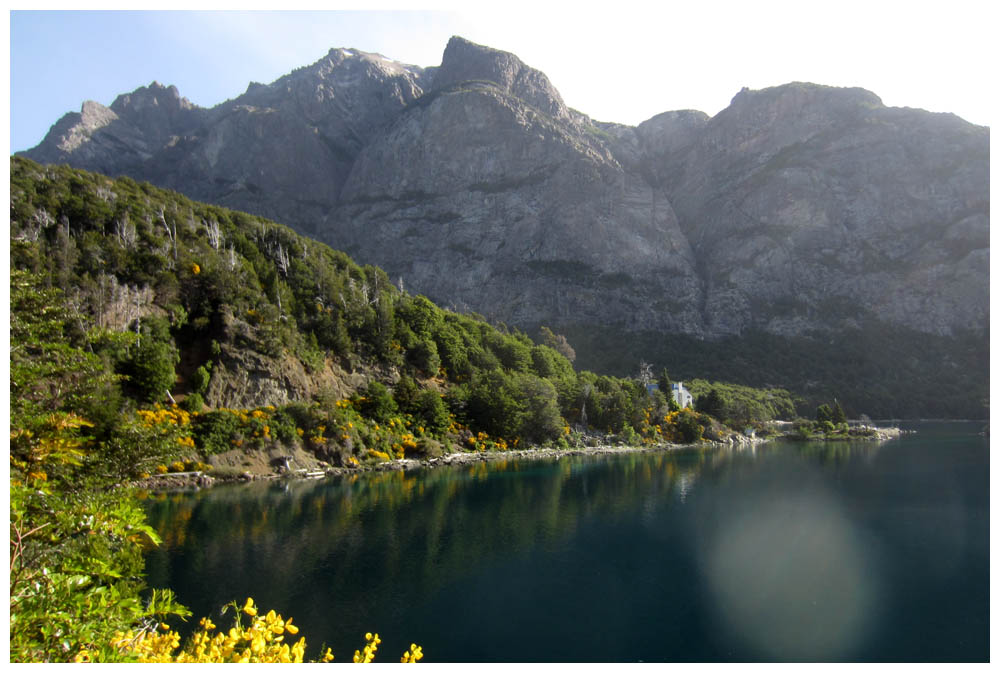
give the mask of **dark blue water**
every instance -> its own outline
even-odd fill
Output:
[[[715,449],[499,463],[297,483],[226,487],[150,501],[149,515],[165,542],[146,558],[151,586],[170,586],[198,618],[251,595],[259,605],[294,617],[315,656],[321,642],[332,647],[339,661],[348,661],[368,630],[382,634],[379,661],[395,661],[412,641],[423,646],[426,661],[598,661],[987,661],[989,657],[989,447],[980,424],[913,424],[919,433],[884,443],[775,443],[744,451]]]

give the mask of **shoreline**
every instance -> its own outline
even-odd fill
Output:
[[[209,472],[168,473],[129,483],[130,486],[149,491],[175,491],[198,490],[220,484],[287,479],[305,480],[374,472],[407,471],[464,465],[505,460],[530,460],[559,459],[569,456],[603,456],[636,453],[664,452],[705,448],[749,448],[775,440],[804,441],[887,441],[913,431],[904,431],[897,427],[879,428],[871,435],[800,437],[791,433],[766,437],[748,437],[734,433],[725,440],[719,441],[706,440],[698,443],[686,444],[667,443],[652,445],[599,444],[595,446],[560,448],[531,448],[494,452],[455,452],[432,458],[403,458],[357,467],[327,467],[321,470],[301,469],[283,473],[246,471],[239,475],[223,477],[214,476]]]
[[[455,452],[432,458],[410,458],[396,459],[375,464],[356,467],[328,467],[322,470],[298,470],[282,473],[255,473],[249,470],[238,476],[222,478],[214,476],[209,472],[168,473],[161,475],[154,475],[142,480],[131,482],[131,486],[145,490],[157,491],[198,490],[220,484],[287,479],[304,480],[374,472],[405,471],[446,467],[504,460],[525,460],[560,459],[567,456],[595,456],[670,451],[701,448],[726,447],[747,447],[768,442],[772,438],[750,438],[738,436],[734,441],[707,441],[691,444],[675,444],[669,443],[641,446],[602,444],[595,446],[560,448],[546,448],[542,447],[490,452]]]
[[[866,434],[854,434],[838,435],[818,434],[807,436],[803,436],[793,432],[781,435],[777,438],[799,442],[807,442],[814,441],[818,442],[853,441],[885,441],[897,438],[905,434],[915,434],[914,430],[903,430],[898,427],[888,427],[884,428],[869,428],[870,432]]]

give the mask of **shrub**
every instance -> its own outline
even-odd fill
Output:
[[[436,343],[430,339],[422,339],[417,341],[413,347],[407,354],[407,358],[414,367],[419,370],[430,376],[436,375],[441,365],[441,359],[439,355]]]
[[[212,477],[219,480],[235,480],[241,478],[247,471],[243,468],[234,466],[220,466],[212,468]]]
[[[413,378],[403,373],[400,379],[394,387],[393,396],[399,410],[405,413],[414,413],[416,408],[415,403],[420,390]]]
[[[296,419],[294,413],[283,407],[275,411],[271,416],[269,420],[270,434],[277,440],[287,444],[295,441],[298,437]]]
[[[358,398],[358,409],[363,416],[379,422],[387,422],[399,411],[395,401],[384,385],[376,381],[371,381],[365,389],[364,395]]]
[[[625,424],[620,435],[623,442],[628,445],[635,445],[639,443],[639,437],[631,425]]]
[[[440,395],[433,390],[426,390],[419,393],[415,399],[413,414],[421,425],[431,434],[440,435],[447,431],[450,424],[450,418],[448,409]]]
[[[134,348],[126,364],[126,373],[131,384],[136,390],[141,399],[148,402],[160,402],[176,381],[175,366],[179,360],[177,351],[172,344],[146,337]]]
[[[211,361],[198,367],[191,377],[191,390],[200,395],[204,395],[207,391],[210,381],[211,375],[210,371],[211,365]]]
[[[181,635],[166,627],[162,633],[152,630],[118,632],[110,641],[111,649],[121,657],[136,660],[140,663],[227,663],[231,662],[300,663],[304,661],[306,642],[304,636],[289,644],[299,630],[290,616],[287,620],[272,610],[265,613],[249,597],[241,608],[235,602],[223,608],[222,615],[231,609],[234,615],[232,628],[220,629],[207,617],[199,620],[200,629],[195,631],[181,647]],[[353,657],[354,663],[372,663],[381,640],[378,634],[366,633],[363,650],[356,650]],[[401,656],[400,663],[414,663],[423,658],[422,648],[414,643]],[[333,661],[335,657],[328,647],[320,658],[323,663]],[[85,650],[77,654],[76,661],[90,661],[90,652]],[[248,623],[243,623],[244,616],[249,617]]]
[[[190,413],[200,413],[204,407],[204,400],[201,394],[197,392],[193,392],[188,395],[180,402],[179,406]]]
[[[215,411],[202,414],[195,418],[192,424],[192,432],[198,449],[206,455],[218,454],[233,448],[231,441],[241,427],[240,419],[234,414],[227,411]]]
[[[88,462],[90,475],[114,483],[136,478],[155,469],[157,465],[174,459],[184,451],[184,445],[179,442],[181,438],[176,426],[165,428],[161,426],[152,427],[142,422],[122,421],[112,429],[106,441],[102,443],[100,451],[96,451]]]
[[[439,441],[427,437],[423,437],[417,440],[415,452],[416,454],[425,458],[435,458],[443,455],[443,445]]]

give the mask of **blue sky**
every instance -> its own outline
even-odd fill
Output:
[[[663,111],[695,108],[714,115],[744,86],[761,88],[798,80],[840,86],[861,86],[878,94],[886,104],[955,112],[973,123],[990,124],[994,109],[996,56],[985,2],[864,2],[813,3],[776,1],[620,4],[591,11],[577,2],[564,11],[545,3],[513,3],[502,11],[174,12],[15,11],[10,13],[10,152],[26,149],[39,143],[52,124],[90,98],[108,106],[116,96],[152,82],[177,85],[181,95],[206,108],[243,93],[250,81],[269,83],[297,67],[313,63],[333,47],[353,47],[419,66],[438,65],[448,38],[454,34],[510,52],[547,74],[568,104],[598,120],[635,124]]]

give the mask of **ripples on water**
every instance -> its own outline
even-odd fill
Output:
[[[219,487],[196,494],[150,498],[149,516],[165,543],[147,556],[151,586],[171,586],[198,617],[251,594],[259,605],[294,616],[315,653],[324,641],[344,661],[363,644],[363,632],[378,630],[383,638],[380,661],[396,660],[412,640],[423,646],[427,661],[686,661],[988,660],[988,443],[973,425],[922,425],[920,433],[886,443],[768,444],[753,450],[704,449],[539,461],[506,461],[420,471],[367,474],[315,482]]]

